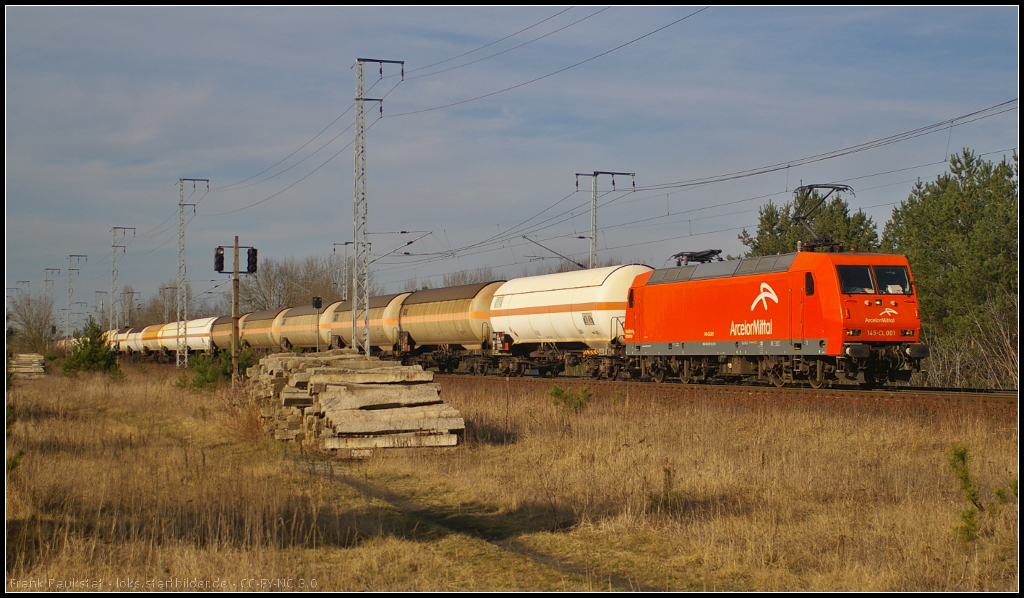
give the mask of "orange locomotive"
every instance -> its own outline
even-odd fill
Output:
[[[629,291],[623,334],[629,370],[658,381],[675,376],[686,382],[714,379],[758,379],[780,385],[805,380],[817,389],[835,381],[854,381],[867,385],[909,380],[912,371],[920,371],[920,360],[928,356],[928,346],[921,344],[919,308],[909,264],[903,255],[799,252],[790,254],[725,261],[707,261],[716,251],[696,256],[703,261],[637,275]]]

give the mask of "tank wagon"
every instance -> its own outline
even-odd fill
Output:
[[[495,292],[491,307],[491,325],[494,331],[497,374],[514,376],[522,375],[531,369],[537,369],[539,373],[556,375],[568,368],[582,363],[591,376],[616,377],[623,366],[623,334],[627,291],[636,277],[651,272],[651,267],[640,265],[624,265],[514,279],[503,284]]]
[[[425,368],[435,367],[441,372],[454,371],[464,362],[471,372],[483,373],[491,368],[492,331],[490,319],[490,305],[495,292],[505,281],[496,281],[433,289],[427,289],[412,293],[402,301],[399,319],[399,334],[395,354],[407,365],[419,364]]]
[[[371,352],[378,352],[383,355],[393,355],[399,332],[399,314],[403,300],[412,293],[407,293],[371,297],[369,301],[369,320]],[[329,348],[352,347],[352,310],[351,301],[341,301],[330,305],[320,318],[321,338]],[[360,319],[357,323],[355,345],[361,345],[365,330]]]
[[[920,369],[920,360],[928,356],[928,347],[921,344],[919,308],[909,264],[902,255],[800,252],[766,257],[692,264],[654,271],[637,277],[629,290],[625,329],[625,348],[631,372],[658,381],[672,376],[686,382],[717,378],[764,380],[779,385],[805,380],[817,389],[838,379],[869,384],[908,380],[912,371]]]

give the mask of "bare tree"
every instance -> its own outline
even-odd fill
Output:
[[[341,283],[351,279],[351,269],[343,268],[341,255],[329,254],[325,256],[309,256],[301,259],[291,258],[280,260],[268,258],[261,262],[256,274],[244,277],[240,286],[240,305],[243,312],[305,305],[309,304],[311,297],[316,296],[322,297],[325,305],[341,298]],[[375,284],[371,272],[370,296],[382,294],[382,290]]]
[[[53,311],[54,301],[43,293],[34,294],[27,293],[20,293],[9,305],[6,313],[9,331],[9,349],[14,352],[29,352],[42,353],[53,346],[55,331],[55,319]]]
[[[469,284],[488,282],[499,280],[495,276],[490,266],[485,266],[480,268],[471,270],[462,270],[449,274],[444,274],[442,279],[444,287],[457,286]]]

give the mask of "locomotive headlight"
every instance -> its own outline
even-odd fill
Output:
[[[902,330],[901,332],[901,336],[906,337],[911,337],[915,336],[916,332],[916,330]]]
[[[844,332],[846,332],[846,336],[851,337],[857,337],[861,336],[862,332],[860,329],[848,329]]]

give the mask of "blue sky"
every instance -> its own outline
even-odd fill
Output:
[[[1017,7],[709,8],[656,32],[702,7],[354,8],[6,8],[6,286],[42,290],[45,268],[63,269],[53,290],[63,308],[69,254],[88,254],[75,281],[75,300],[94,302],[94,292],[110,290],[112,227],[135,227],[119,264],[118,284],[130,284],[146,298],[177,275],[177,179],[210,178],[188,201],[197,205],[187,224],[188,277],[197,293],[225,280],[212,270],[212,251],[237,235],[266,259],[325,254],[352,238],[353,152],[351,148],[356,57],[406,61],[404,81],[395,66],[367,68],[368,97],[385,97],[383,120],[376,106],[368,106],[369,230],[433,232],[407,250],[431,255],[380,259],[376,282],[395,292],[412,278],[439,286],[443,273],[486,266],[509,278],[551,263],[529,257],[547,254],[520,234],[585,262],[588,250],[590,181],[583,177],[575,194],[577,172],[635,172],[638,192],[628,193],[630,178],[600,177],[599,258],[662,266],[674,252],[712,248],[740,254],[739,231],[756,227],[758,207],[769,201],[784,203],[800,183],[844,182],[856,189],[849,206],[869,214],[880,229],[917,179],[934,179],[949,153],[967,147],[996,161],[1018,146],[1017,102],[920,137],[849,155],[715,184],[668,188],[661,185],[787,163],[953,119],[1018,98],[1018,11]],[[377,254],[401,245],[408,237],[383,234],[372,237]],[[531,81],[620,47],[616,50],[516,89],[441,108]]]

